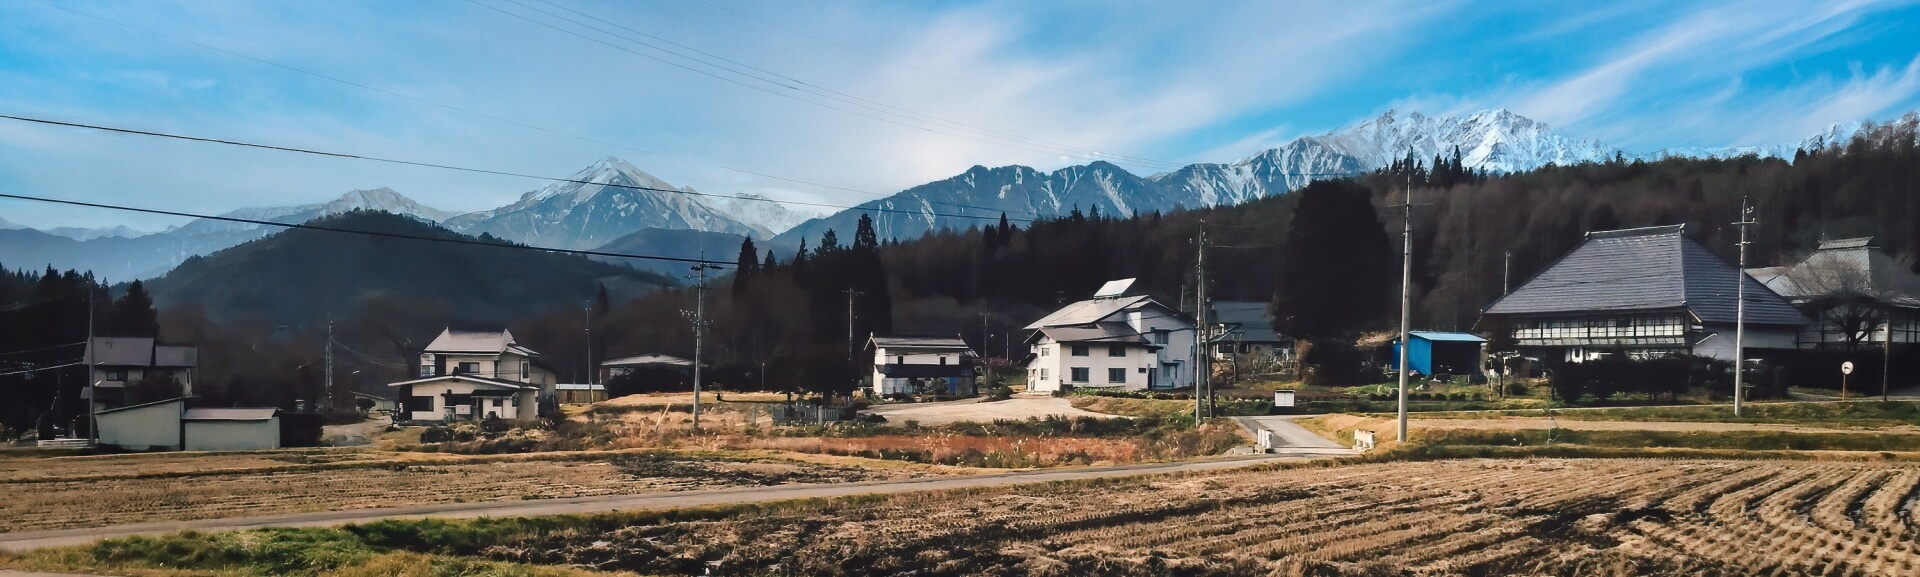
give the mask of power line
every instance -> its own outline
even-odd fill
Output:
[[[878,212],[992,220],[999,217],[938,213],[878,208],[863,208],[855,206],[764,198],[733,197],[693,191],[601,182],[459,166],[309,149],[159,132],[0,114],[0,118],[56,126],[97,130],[119,133],[279,151],[456,171],[602,186],[606,187],[720,198],[732,198],[786,204]],[[1031,223],[1032,219],[1008,219]]]
[[[555,31],[692,72],[755,90],[859,117],[941,135],[1049,155],[1059,155],[1059,151],[1042,150],[1008,143],[981,139],[864,113],[778,91],[676,62],[638,51],[489,5],[481,3],[477,0],[467,0],[475,5]]]
[[[1137,120],[1129,116],[1089,109],[1027,95],[954,76],[868,52],[821,37],[790,28],[704,0],[698,0],[703,4],[759,23],[780,30],[884,62],[955,81],[1033,101],[1093,114],[1098,114],[1129,121]]]
[[[799,184],[885,198],[892,194],[834,185],[783,176],[631,147],[523,122],[392,91],[361,83],[300,68],[183,38],[65,7],[41,2],[44,6],[235,57],[297,73],[427,105],[541,132],[620,149],[639,154],[657,157],[744,174]],[[935,202],[959,207],[992,210],[984,207]]]
[[[87,343],[83,341],[77,342],[31,349],[4,352],[0,352],[0,355],[13,355],[30,353],[83,345]]]
[[[154,209],[41,197],[4,193],[0,193],[0,198],[12,199],[153,214],[204,219],[297,229],[447,243],[454,244],[516,249],[588,256],[596,256],[697,263],[712,266],[730,266],[736,263],[678,257],[539,247],[530,245],[489,242],[476,239],[460,237],[450,238],[344,228],[304,223],[290,223]]]
[[[1044,140],[947,119],[884,103],[828,88],[784,74],[714,54],[589,14],[560,5],[548,0],[533,0],[561,10],[660,42],[684,49],[703,56],[750,70],[774,78],[768,79],[728,68],[730,72],[786,88],[810,93],[881,113],[904,117],[912,117],[946,125],[950,128],[986,136],[1050,147],[1077,154],[1113,158],[1144,164],[1153,164],[1177,167],[1183,164],[1136,156],[1118,154]],[[517,0],[501,0],[521,7],[614,36],[618,34],[525,4]],[[692,61],[722,69],[727,68],[632,38],[623,38],[631,42]]]
[[[22,370],[0,373],[0,376],[6,376],[31,373],[43,371],[60,369],[83,365],[85,363],[76,361],[65,364],[53,366]]]

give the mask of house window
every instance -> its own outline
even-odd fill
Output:
[[[491,400],[491,406],[494,408],[501,408],[503,405],[503,399],[495,398]]]
[[[521,379],[525,380],[530,379],[530,363],[523,360],[520,364]]]
[[[409,396],[405,398],[405,411],[412,412],[430,412],[434,411],[433,404],[433,397],[429,396]]]
[[[1039,347],[1039,357],[1046,357],[1050,356],[1050,349],[1046,347]]]
[[[1111,345],[1108,349],[1108,357],[1125,357],[1127,353],[1126,347],[1123,345]]]
[[[1044,381],[1049,380],[1049,370],[1046,368],[1040,368],[1039,371],[1039,380]]]
[[[943,355],[938,357],[938,364],[943,366],[947,364],[947,357]]]
[[[1156,330],[1152,331],[1152,341],[1156,344],[1164,345],[1168,343],[1169,335],[1169,331],[1165,330]]]
[[[1086,345],[1074,345],[1072,348],[1072,356],[1081,357],[1090,356],[1090,347]]]
[[[123,382],[127,380],[127,372],[124,370],[109,370],[105,372],[105,381]]]
[[[905,356],[895,356],[895,364],[904,365],[905,363]]]
[[[1126,370],[1123,368],[1109,368],[1107,379],[1108,383],[1117,384],[1124,384],[1126,381]]]
[[[452,394],[450,393],[446,395],[446,406],[450,408],[458,406],[468,406],[472,405],[472,398],[470,394]]]
[[[1087,383],[1090,379],[1090,372],[1089,368],[1083,367],[1074,367],[1070,369],[1071,371],[1071,381],[1077,383]]]
[[[479,372],[478,366],[479,362],[459,362],[456,369],[456,374],[473,374]]]

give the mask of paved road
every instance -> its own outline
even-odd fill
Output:
[[[1276,449],[1345,451],[1341,454],[1358,454],[1335,441],[1325,438],[1294,423],[1295,419],[1303,418],[1310,415],[1289,415],[1287,416],[1251,416],[1234,418],[1244,427],[1255,434],[1261,430],[1271,431],[1276,435],[1275,445]]]
[[[1229,469],[1274,462],[1345,456],[1351,452],[1341,449],[1292,448],[1275,454],[1174,463],[1064,469],[923,479],[836,484],[753,487],[527,501],[440,504],[408,507],[322,512],[251,517],[131,524],[107,527],[0,534],[0,551],[19,551],[44,547],[79,545],[106,538],[162,534],[186,530],[225,531],[272,527],[308,527],[370,522],[387,519],[503,517],[578,514],[704,506],[709,505],[871,494],[888,494],[932,490],[1002,486],[1031,483]]]

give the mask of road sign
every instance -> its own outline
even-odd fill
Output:
[[[1854,364],[1850,361],[1846,361],[1841,366],[1841,372],[1845,375],[1850,375],[1854,369]]]
[[[1843,374],[1843,379],[1842,386],[1840,391],[1842,400],[1846,400],[1847,396],[1847,376],[1853,372],[1854,366],[1850,360],[1842,363],[1841,369]]]

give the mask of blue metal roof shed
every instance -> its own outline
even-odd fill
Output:
[[[1410,331],[1409,336],[1412,344],[1408,351],[1408,362],[1416,373],[1427,375],[1444,374],[1473,374],[1479,370],[1481,348],[1487,340],[1471,334],[1462,333],[1421,331]],[[1393,363],[1397,366],[1400,352],[1397,341],[1392,347]]]

